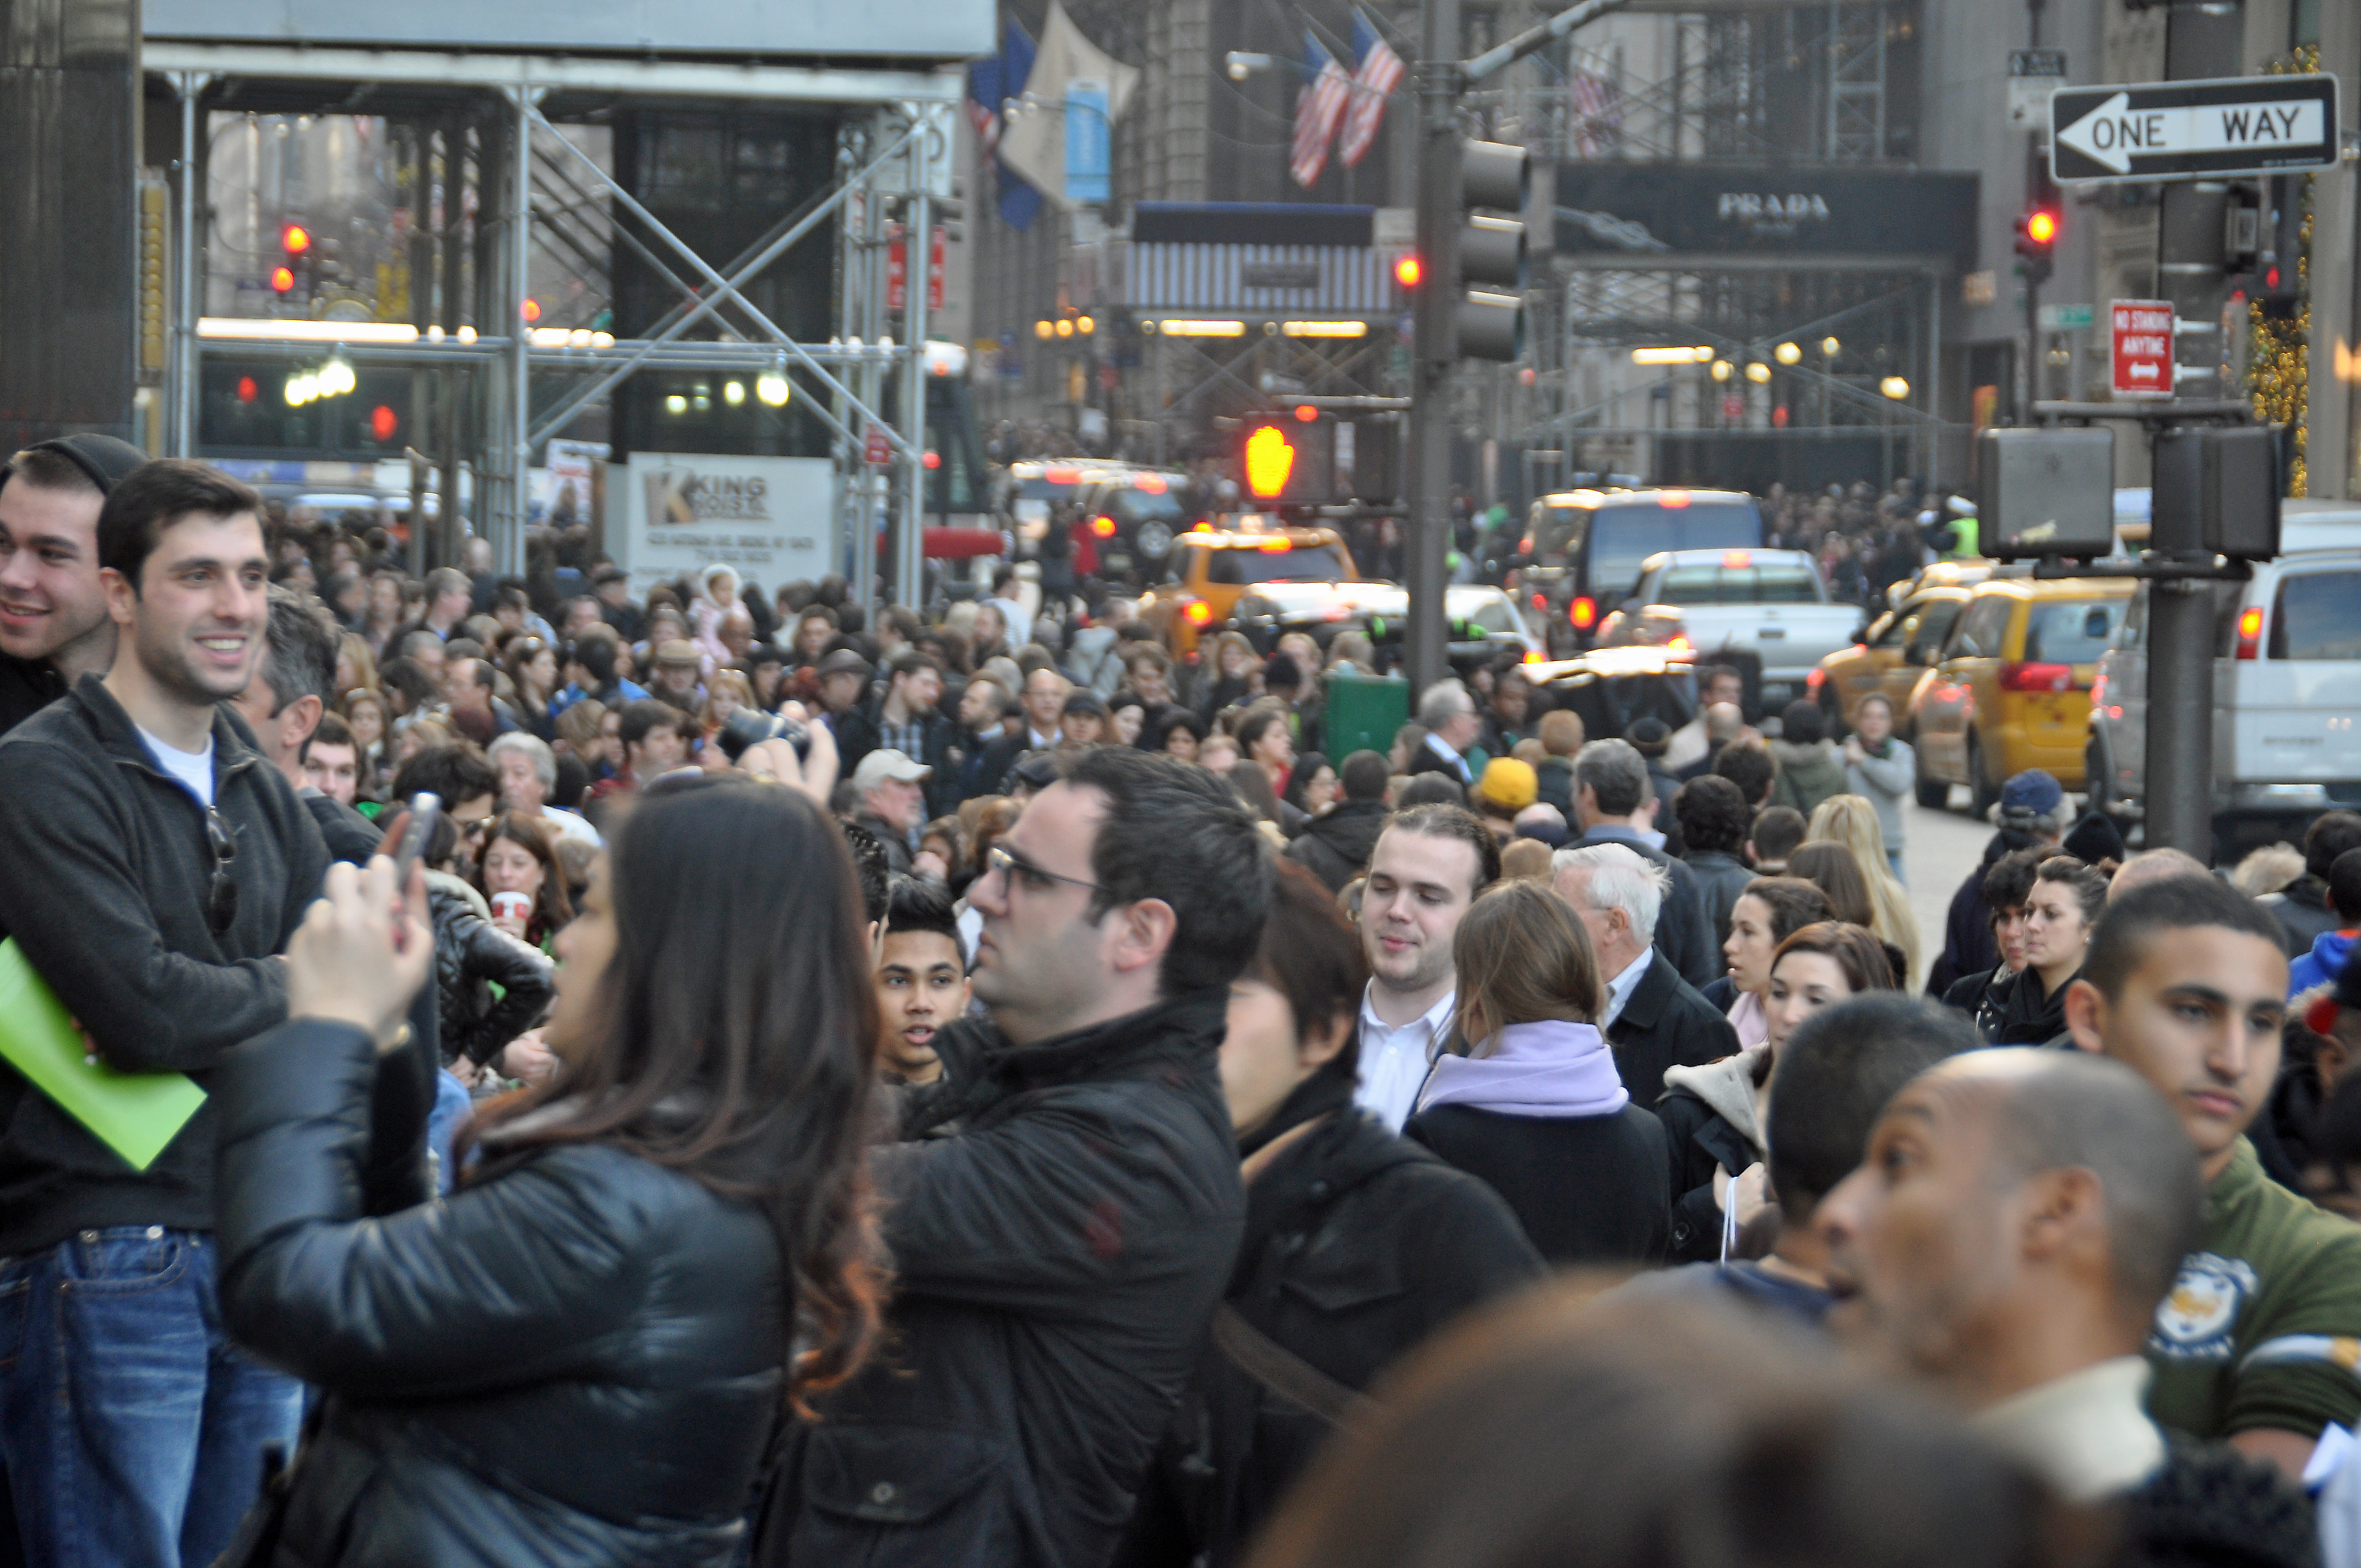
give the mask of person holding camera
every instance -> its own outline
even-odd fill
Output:
[[[218,1084],[222,1315],[240,1344],[321,1391],[310,1434],[228,1561],[281,1563],[643,1563],[719,1568],[736,1557],[749,1488],[779,1410],[853,1371],[876,1333],[877,1308],[860,1153],[874,1078],[877,1013],[853,871],[835,826],[798,792],[700,775],[654,784],[619,826],[580,916],[560,934],[556,1010],[546,1034],[566,1065],[552,1081],[480,1111],[455,1193],[430,1206],[422,1184],[368,1194],[371,1088],[379,1058],[434,960],[423,877],[398,897],[393,862],[336,868],[288,951],[288,1023],[232,1051]]]

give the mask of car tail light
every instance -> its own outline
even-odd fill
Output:
[[[1735,570],[1746,569],[1752,566],[1752,552],[1744,549],[1724,551],[1721,560],[1725,568]]]
[[[1213,609],[1210,604],[1201,599],[1192,599],[1186,604],[1181,612],[1184,620],[1193,626],[1201,628],[1210,623],[1213,617]]]
[[[1540,592],[1534,592],[1531,597],[1532,607],[1536,610],[1545,609],[1547,602],[1547,596]]]
[[[2259,659],[2264,612],[2260,607],[2251,607],[2242,611],[2237,623],[2237,640],[2235,655],[2237,660],[2249,661]]]
[[[1587,596],[1576,597],[1572,603],[1569,614],[1570,623],[1577,630],[1590,630],[1598,621],[1598,608],[1594,599]]]
[[[2090,699],[2094,707],[2103,707],[2105,699],[2106,679],[2103,670],[2095,674],[2090,691]]]
[[[1540,650],[1528,650],[1523,656],[1522,663],[1526,664],[1534,664],[1547,662],[1547,655]]]
[[[1693,645],[1690,639],[1686,633],[1676,633],[1670,638],[1665,644],[1666,648],[1673,651],[1690,651]]]
[[[1100,538],[1113,538],[1118,530],[1115,521],[1111,516],[1103,514],[1093,519],[1090,526],[1093,533]]]
[[[2074,676],[2071,665],[2037,662],[2011,661],[2002,664],[1998,682],[2003,690],[2022,693],[2062,693],[2074,688]]]
[[[1805,683],[1808,691],[1817,694],[1826,683],[1827,674],[1823,668],[1816,667],[1806,673]]]

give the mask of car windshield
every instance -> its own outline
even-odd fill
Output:
[[[2111,646],[2125,612],[2125,600],[2097,601],[2055,600],[2034,604],[2030,609],[2026,628],[2023,658],[2026,662],[2073,664],[2095,663]]]
[[[1637,584],[1642,564],[1649,556],[1664,551],[1695,549],[1760,548],[1763,542],[1761,516],[1751,500],[1712,502],[1694,500],[1686,507],[1666,507],[1653,501],[1603,506],[1595,512],[1588,545],[1588,590],[1599,598],[1619,599],[1631,594]]]
[[[1133,522],[1159,520],[1170,523],[1180,521],[1185,515],[1180,498],[1169,489],[1161,494],[1150,494],[1127,486],[1109,490],[1100,504],[1114,515]]]
[[[1537,557],[1546,558],[1563,554],[1574,543],[1583,515],[1582,509],[1560,506],[1541,508],[1537,527],[1534,532],[1533,551]]]
[[[2361,597],[2361,572],[2312,572],[2290,576],[2278,587],[2269,645],[2271,659],[2300,661],[2361,661],[2361,620],[2353,613],[2356,598]]]
[[[1505,599],[1488,596],[1457,618],[1468,628],[1488,634],[1514,633],[1521,630],[1516,611]]]
[[[1215,550],[1208,565],[1208,581],[1213,585],[1240,586],[1274,582],[1339,581],[1345,579],[1343,565],[1335,551],[1328,545],[1291,545],[1281,549],[1260,548]]]
[[[1666,604],[1684,606],[1761,604],[1817,604],[1820,600],[1809,568],[1801,563],[1775,563],[1741,567],[1716,565],[1683,566],[1665,571],[1656,598]]]

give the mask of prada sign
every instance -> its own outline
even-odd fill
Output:
[[[1555,191],[1557,247],[1561,252],[1666,257],[1850,255],[1908,261],[1934,260],[1961,273],[1976,268],[1977,175],[1871,170],[1828,164],[1772,166],[1589,162],[1559,165]]]

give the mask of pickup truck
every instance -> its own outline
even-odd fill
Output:
[[[1705,550],[1659,552],[1643,561],[1634,595],[1601,623],[1600,642],[1607,646],[1657,646],[1692,652],[1700,663],[1722,658],[1750,673],[1750,694],[1766,713],[1807,695],[1807,679],[1827,655],[1853,642],[1863,620],[1860,608],[1831,601],[1812,556],[1802,552],[1753,549]]]

